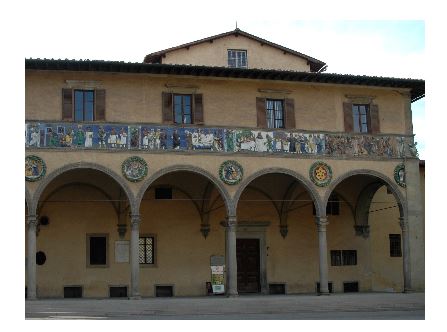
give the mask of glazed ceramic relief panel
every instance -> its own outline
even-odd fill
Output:
[[[81,149],[103,149],[114,151],[134,149],[151,151],[162,150],[204,151],[227,152],[242,152],[272,154],[286,154],[330,156],[399,158],[417,156],[417,150],[410,137],[405,137],[393,135],[382,136],[319,133],[274,130],[274,131],[242,129],[206,128],[141,125],[112,124],[34,123],[27,123],[25,127],[25,134],[26,146],[30,148]]]

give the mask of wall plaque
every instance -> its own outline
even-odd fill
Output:
[[[115,241],[115,262],[118,263],[127,263],[129,262],[129,258],[130,246],[129,241]]]

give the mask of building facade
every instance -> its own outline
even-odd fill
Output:
[[[425,95],[423,80],[345,75],[323,73],[326,66],[324,62],[236,29],[229,32],[147,55],[142,63],[100,61],[29,59],[25,60],[26,106],[25,138],[27,297],[102,297],[201,296],[211,292],[232,295],[247,293],[320,293],[358,291],[407,291],[424,289],[424,214],[420,166],[412,132],[411,103]]]

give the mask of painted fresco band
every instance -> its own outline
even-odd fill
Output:
[[[417,157],[417,151],[411,137],[391,135],[387,136],[382,135],[378,136],[349,134],[313,133],[285,130],[272,130],[234,129],[203,127],[184,127],[96,123],[92,124],[66,123],[26,123],[25,128],[25,137],[26,147],[33,148],[48,148],[69,149],[73,148],[105,150],[109,151],[132,150],[149,151],[166,150],[231,152],[255,152],[260,153],[333,156],[396,158]]]

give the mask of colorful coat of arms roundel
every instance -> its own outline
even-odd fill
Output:
[[[404,164],[400,164],[396,166],[394,170],[394,178],[397,184],[404,188],[406,187],[405,176],[405,166]]]
[[[330,166],[323,162],[319,161],[312,164],[312,165],[309,172],[310,177],[313,183],[318,186],[322,187],[327,186],[330,182],[332,178],[332,170]]]
[[[30,155],[25,157],[25,177],[26,181],[30,181],[32,182],[40,180],[45,174],[46,172],[46,165],[44,161],[40,157],[32,155]]]
[[[232,185],[234,185],[238,183],[242,180],[243,174],[243,169],[241,165],[237,162],[232,160],[228,160],[228,161],[223,162],[220,167],[219,172],[220,179],[227,184]]]
[[[142,180],[147,174],[148,170],[148,166],[144,159],[141,158],[136,156],[134,156],[126,159],[122,164],[122,172],[125,178],[130,181],[133,182],[137,182]]]

